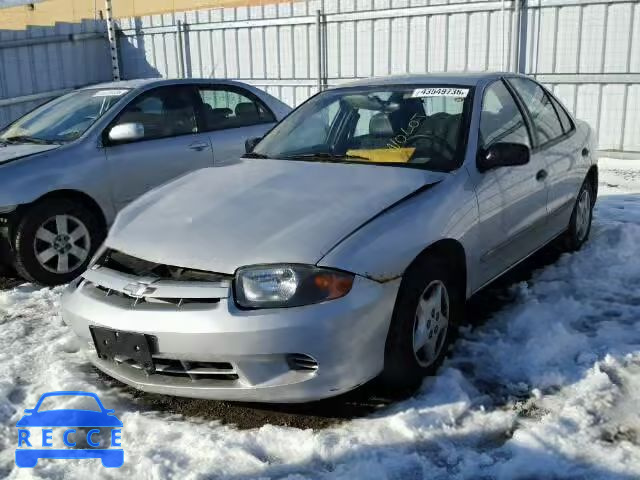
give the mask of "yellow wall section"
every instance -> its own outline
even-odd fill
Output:
[[[37,26],[50,26],[58,22],[78,23],[83,19],[90,19],[99,18],[99,12],[105,8],[104,0],[46,0],[39,3],[34,3],[33,11],[26,5],[0,9],[0,29],[20,30],[30,25]],[[290,0],[112,0],[114,18],[129,17],[178,11],[186,11],[203,8],[208,8],[240,6],[248,6],[288,2]]]

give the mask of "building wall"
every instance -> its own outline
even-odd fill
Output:
[[[32,8],[28,5],[24,5],[0,9],[0,29],[21,30],[29,26],[51,26],[58,22],[71,23],[79,23],[86,19],[100,19],[101,12],[105,7],[105,0],[45,0],[33,4]],[[113,11],[116,18],[148,15],[205,8],[260,5],[274,2],[274,0],[113,0]],[[290,1],[288,0],[275,0],[279,1]]]

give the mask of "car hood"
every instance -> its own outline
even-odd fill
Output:
[[[116,417],[102,412],[68,409],[66,410],[52,410],[40,412],[23,416],[16,424],[17,427],[55,427],[59,426],[70,427],[122,427],[122,422]]]
[[[0,164],[35,154],[61,147],[59,145],[47,145],[27,144],[5,145],[0,144]]]
[[[243,265],[281,262],[314,264],[322,258],[331,248],[372,217],[415,192],[442,179],[446,174],[410,168],[374,165],[256,159],[240,161],[229,166],[199,170],[152,191],[131,204],[119,214],[106,242],[107,247],[153,262],[230,274]]]

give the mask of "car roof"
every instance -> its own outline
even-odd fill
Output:
[[[332,88],[338,88],[358,86],[411,85],[427,85],[431,84],[438,85],[452,85],[475,86],[480,82],[494,80],[506,75],[512,76],[517,74],[509,72],[488,72],[447,72],[432,74],[419,74],[397,75],[361,79],[336,85]]]
[[[182,79],[172,79],[151,78],[147,79],[135,79],[118,81],[106,82],[90,85],[82,88],[82,90],[95,89],[135,89],[144,87],[168,85],[185,84],[239,84],[239,83],[229,79],[196,78]]]

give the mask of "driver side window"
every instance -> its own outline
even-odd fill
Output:
[[[123,111],[118,119],[116,124],[137,123],[142,125],[144,129],[144,140],[156,139],[194,133],[198,131],[192,91],[188,88],[180,87],[161,87],[142,94],[131,102]]]
[[[531,149],[531,142],[529,134],[524,118],[511,94],[501,80],[491,84],[485,91],[482,106],[480,122],[480,134],[479,145],[485,149],[494,144],[504,142],[523,144]]]

